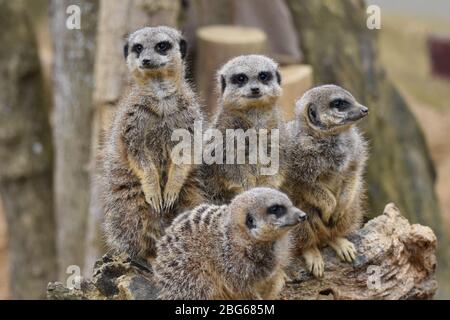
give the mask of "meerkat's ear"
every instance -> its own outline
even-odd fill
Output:
[[[124,56],[126,60],[129,54],[129,45],[128,41],[127,41],[124,46],[123,52],[124,50]]]
[[[179,42],[180,50],[182,59],[186,59],[185,58],[187,54],[187,43],[185,39],[183,38],[181,38]]]
[[[276,75],[278,84],[281,85],[282,80],[281,75],[279,71],[276,71]]]
[[[309,119],[314,125],[318,125],[320,122],[320,121],[317,110],[317,106],[314,104],[312,103],[307,106],[307,115]]]
[[[221,83],[221,90],[222,94],[223,94],[226,88],[226,80],[224,76],[225,75],[220,75]]]

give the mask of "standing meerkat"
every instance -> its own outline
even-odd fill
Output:
[[[191,211],[178,216],[167,230],[166,234],[158,243],[158,255],[154,267],[155,277],[161,290],[159,298],[174,300],[190,299],[198,300],[241,299],[275,299],[283,286],[285,277],[283,269],[288,263],[290,255],[290,230],[302,221],[306,221],[307,215],[296,208],[285,194],[269,188],[255,188],[240,195],[233,199],[230,205],[218,206],[204,204]]]
[[[290,196],[295,205],[307,213],[309,222],[294,232],[298,242],[297,249],[302,252],[308,269],[317,277],[323,277],[324,263],[319,248],[329,244],[343,261],[352,262],[355,258],[357,252],[353,244],[344,237],[359,227],[363,216],[362,201],[364,194],[363,175],[368,154],[366,141],[355,125],[358,121],[368,115],[368,108],[358,103],[350,93],[340,87],[333,85],[325,85],[308,90],[296,104],[296,120],[288,124],[287,130],[290,137],[287,153],[288,168],[286,181],[282,189]]]
[[[184,59],[186,52],[186,43],[178,31],[169,27],[141,28],[130,36],[124,49],[127,64],[132,80],[132,85],[128,93],[121,102],[110,129],[106,134],[106,144],[103,155],[103,195],[106,213],[105,224],[105,231],[108,244],[112,249],[145,259],[154,257],[156,241],[164,232],[165,228],[179,212],[195,207],[203,202],[203,197],[199,191],[196,178],[191,165],[177,165],[171,152],[176,143],[170,139],[175,129],[185,129],[192,133],[195,121],[202,121],[202,114],[195,95],[185,79]]]
[[[220,131],[223,136],[223,164],[216,164],[208,166],[203,166],[204,179],[207,191],[213,201],[220,203],[228,203],[235,195],[255,187],[271,187],[277,189],[282,185],[282,175],[277,168],[275,173],[264,175],[260,172],[269,166],[261,162],[261,140],[260,129],[267,130],[267,149],[268,153],[275,151],[279,163],[278,142],[271,144],[272,137],[271,130],[280,129],[281,119],[277,103],[282,92],[280,75],[277,64],[270,58],[260,55],[245,55],[231,59],[217,73],[218,84],[220,92],[219,109],[212,127]],[[227,148],[235,149],[235,136],[226,135],[228,130],[235,130],[237,145],[232,159],[227,159]],[[250,153],[259,157],[250,163],[251,158]],[[238,158],[239,153],[245,154],[245,159]]]

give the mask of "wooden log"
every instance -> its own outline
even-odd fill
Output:
[[[354,264],[340,262],[333,251],[327,247],[323,252],[325,263],[325,275],[323,279],[317,280],[304,269],[304,264],[302,258],[294,258],[286,273],[290,279],[281,293],[280,299],[432,299],[436,291],[437,283],[435,278],[436,262],[436,237],[430,228],[419,225],[411,225],[408,221],[392,203],[384,209],[384,214],[372,220],[350,237],[359,252]],[[105,256],[95,265],[94,278],[82,281],[80,288],[71,290],[58,283],[49,283],[47,294],[49,299],[110,299],[114,300],[127,299],[156,299],[158,290],[153,280],[151,271],[134,264],[126,256]]]
[[[198,88],[200,96],[206,104],[206,108],[205,113],[212,116],[215,111],[217,99],[215,74],[220,67],[228,60],[236,56],[244,54],[260,54],[265,53],[267,40],[265,33],[255,28],[233,26],[217,25],[199,28],[197,31],[197,49],[196,78]]]
[[[311,88],[313,84],[313,71],[311,66],[307,65],[296,64],[294,65],[289,65],[280,67],[280,72],[282,79],[283,94],[280,100],[280,104],[285,122],[286,121],[294,120],[295,115],[294,111],[295,109],[295,101],[304,94],[307,90]]]

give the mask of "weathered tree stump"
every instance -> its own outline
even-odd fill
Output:
[[[282,78],[282,82],[283,94],[280,100],[280,105],[282,110],[283,116],[285,121],[289,121],[294,119],[295,115],[295,101],[305,93],[309,89],[313,86],[313,71],[311,66],[307,65],[297,64],[280,67],[280,71]]]
[[[370,221],[350,238],[358,249],[358,257],[353,264],[340,262],[333,251],[327,248],[323,251],[326,271],[323,279],[318,280],[311,276],[304,268],[303,262],[300,258],[294,259],[287,272],[289,278],[280,298],[285,300],[300,299],[432,299],[437,289],[437,283],[435,279],[436,259],[436,237],[430,228],[415,224],[411,225],[393,204],[389,204],[382,215]],[[79,289],[68,289],[60,283],[49,283],[47,295],[49,299],[134,299],[139,300],[156,299],[158,291],[152,279],[152,272],[134,263],[124,256],[104,256],[95,266],[93,279],[82,281]]]

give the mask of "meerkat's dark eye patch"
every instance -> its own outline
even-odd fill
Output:
[[[246,225],[248,229],[252,229],[256,228],[256,224],[254,220],[254,219],[250,213],[248,213],[246,217]]]
[[[236,74],[231,77],[231,82],[236,85],[241,86],[245,85],[248,81],[248,79],[247,75],[243,73],[238,73],[240,74]]]
[[[266,72],[264,71],[259,73],[258,78],[263,84],[266,84],[270,82],[273,78],[273,76],[271,72]]]
[[[139,56],[142,52],[144,48],[141,44],[134,44],[132,48],[132,52],[136,53]]]
[[[339,110],[344,110],[349,107],[350,104],[345,100],[343,99],[336,99],[330,102],[330,106],[331,108],[335,108]]]
[[[267,209],[267,213],[271,215],[275,215],[276,217],[280,217],[286,214],[287,210],[285,206],[276,204],[271,206]]]
[[[157,43],[155,46],[155,51],[158,53],[162,55],[166,55],[168,51],[172,48],[172,44],[168,41],[164,41]]]

